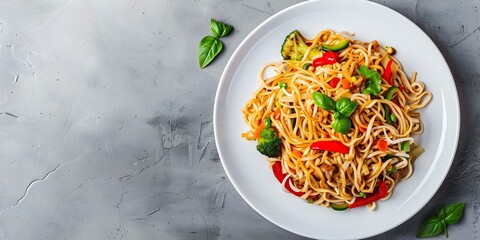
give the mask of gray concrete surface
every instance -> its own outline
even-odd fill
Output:
[[[0,0],[0,239],[22,240],[27,239],[303,239],[270,223],[250,208],[234,189],[226,176],[216,151],[212,123],[214,95],[223,69],[234,50],[248,33],[273,14],[300,1],[296,0],[267,1],[245,0],[167,0],[47,0],[43,1],[13,0]],[[480,17],[478,0],[386,0],[377,2],[398,11],[419,25],[436,43],[448,61],[456,81],[461,104],[462,122],[459,148],[451,170],[444,184],[426,207],[404,224],[372,239],[413,239],[418,226],[425,217],[441,205],[459,201],[467,203],[462,222],[449,227],[450,239],[479,239],[480,117]],[[235,32],[224,40],[224,52],[206,69],[200,70],[197,63],[197,44],[209,31],[210,17],[235,25]]]

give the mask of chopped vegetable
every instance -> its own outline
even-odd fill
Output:
[[[393,122],[397,122],[397,118],[392,112],[389,116],[391,121]]]
[[[359,195],[364,198],[366,198],[366,193],[364,192],[360,192]]]
[[[382,104],[385,110],[385,119],[388,124],[393,125],[394,121],[391,119],[391,115],[392,115],[390,111],[390,107],[386,104]]]
[[[388,100],[392,100],[394,96],[395,93],[399,92],[399,88],[395,86],[393,86],[389,88],[385,93],[385,99]]]
[[[396,156],[388,154],[386,156],[382,157],[382,161],[387,161],[389,159],[397,157]]]
[[[380,88],[381,81],[381,77],[377,71],[369,69],[366,65],[361,65],[357,70],[357,72],[363,76],[365,78],[370,80],[367,83],[365,88],[362,93],[364,94],[368,94],[377,95],[381,92],[381,86]]]
[[[386,50],[388,54],[393,55],[396,53],[396,52],[395,48],[394,48],[390,46],[386,46]]]
[[[265,127],[265,123],[262,121],[260,124],[255,130],[253,135],[254,139],[259,139],[260,137],[260,135],[262,131]]]
[[[303,58],[305,53],[309,47],[305,42],[305,40],[301,34],[298,30],[294,30],[288,35],[287,35],[281,48],[281,54],[284,60],[292,60],[301,61]],[[321,53],[319,49],[316,47],[311,49],[307,59],[311,59],[315,56]]]
[[[343,39],[336,44],[331,46],[331,45],[322,44],[322,50],[327,51],[336,51],[334,52],[340,51],[348,47],[349,45],[349,41],[347,39]]]
[[[314,68],[315,67],[322,66],[337,63],[338,61],[338,57],[336,53],[332,51],[328,51],[330,52],[325,52],[321,57],[314,59],[312,64]]]
[[[287,88],[287,84],[284,82],[278,82],[278,86],[283,89]]]
[[[378,143],[376,144],[379,150],[383,151],[387,151],[388,149],[388,142],[387,144],[386,140],[382,139],[380,139],[376,142]]]
[[[330,205],[332,208],[333,209],[338,211],[342,211],[348,209],[348,207],[349,207],[347,203],[346,202],[344,203],[330,203]]]
[[[350,148],[344,145],[342,142],[334,140],[330,140],[328,141],[320,141],[313,143],[310,145],[310,149],[315,150],[321,150],[337,152],[341,153],[348,154],[350,150]]]
[[[409,154],[411,158],[411,161],[414,162],[419,156],[425,152],[425,151],[421,146],[417,145],[414,142],[414,148],[412,149],[411,150]]]
[[[385,120],[386,120],[388,124],[392,125],[393,123],[397,121],[397,120],[396,116],[392,113],[391,114],[390,108],[387,104],[383,104],[385,111]],[[399,88],[395,86],[392,86],[386,91],[385,96],[384,98],[391,101],[393,98],[395,93],[399,92]]]
[[[273,165],[272,166],[272,170],[277,180],[281,183],[283,183],[284,180],[286,176],[287,175],[282,172],[282,166],[280,161],[275,161]],[[290,185],[286,182],[284,185],[285,188],[291,193],[299,197],[303,196],[303,192],[298,192],[293,190]]]
[[[351,86],[350,85],[349,81],[345,78],[343,78],[341,82],[342,83],[342,87],[345,89],[350,89]]]
[[[388,189],[386,183],[387,182],[381,181],[378,190],[374,193],[370,195],[369,195],[365,198],[356,198],[356,200],[352,203],[348,205],[349,208],[353,208],[366,205],[377,201],[381,199],[386,197],[388,194]]]
[[[281,108],[282,105],[281,104],[278,100],[275,104],[276,108]]]
[[[266,127],[261,131],[256,148],[262,154],[269,157],[277,157],[280,155],[281,145],[281,139],[277,137],[275,130],[271,127]]]
[[[397,168],[394,166],[392,166],[390,170],[387,170],[387,174],[392,174],[396,172],[397,172]]]
[[[332,87],[336,87],[340,81],[341,80],[337,77],[332,78],[329,82],[329,85]]]
[[[392,82],[390,78],[391,78],[391,68],[393,60],[391,58],[388,62],[383,75],[383,79],[385,79],[388,84],[392,85]]]
[[[311,67],[311,63],[307,63],[303,64],[302,68],[303,70],[307,70],[310,65]]]
[[[270,128],[271,126],[271,121],[270,117],[267,117],[265,121],[265,128]]]
[[[299,151],[298,150],[294,150],[293,149],[292,154],[298,158],[301,158],[303,154]]]
[[[275,120],[279,120],[281,116],[281,114],[280,107],[279,109],[278,107],[274,113],[274,118]]]
[[[401,145],[400,150],[406,152],[410,152],[410,145],[409,141],[404,141],[406,142],[402,142]]]

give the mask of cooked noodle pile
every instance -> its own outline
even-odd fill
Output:
[[[383,199],[389,198],[395,185],[401,180],[408,178],[413,172],[413,161],[418,153],[414,153],[417,146],[412,136],[423,132],[423,126],[418,110],[426,106],[433,96],[426,90],[424,84],[416,80],[416,72],[407,78],[399,61],[386,51],[377,41],[365,42],[354,40],[350,34],[324,30],[312,39],[302,38],[309,47],[300,59],[268,63],[260,69],[260,86],[242,110],[245,121],[251,129],[242,136],[250,140],[255,139],[254,132],[259,130],[268,117],[271,122],[271,126],[281,141],[280,156],[266,158],[271,166],[276,162],[281,162],[282,174],[287,175],[282,183],[295,192],[301,192],[301,197],[314,204],[330,207],[334,204],[353,204],[357,199],[372,195],[377,191],[381,182],[385,182],[389,192]],[[351,126],[345,134],[337,132],[332,128],[335,110],[325,110],[316,104],[312,96],[314,92],[322,93],[335,101],[345,97],[358,105],[349,117]],[[369,94],[364,91],[372,80],[358,72],[363,64],[383,77],[390,60],[389,79],[382,79],[379,94]],[[307,67],[327,52],[321,44],[333,46],[346,39],[349,46],[335,53],[338,59],[336,63]],[[340,142],[349,149],[347,154],[332,150],[312,150],[311,145],[318,142],[336,142]],[[399,88],[391,99],[386,98],[387,91],[393,87]],[[402,149],[403,142],[412,147],[411,151]],[[368,203],[369,209],[375,209],[376,203]],[[316,49],[320,49],[315,57],[311,53]],[[378,141],[387,142],[383,148]],[[276,74],[269,74],[273,70]]]

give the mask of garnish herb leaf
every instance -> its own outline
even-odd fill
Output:
[[[452,204],[445,207],[445,219],[446,223],[451,224],[457,223],[461,218],[463,213],[464,205],[464,203],[455,203],[457,204]]]
[[[355,110],[358,105],[358,103],[354,102],[347,98],[342,98],[336,101],[336,110],[346,117],[349,117]]]
[[[233,30],[233,26],[211,19],[210,24],[211,31],[214,36],[206,36],[200,41],[198,49],[198,58],[199,64],[202,69],[206,67],[221,51],[223,47],[223,43],[218,39],[228,35]]]
[[[338,118],[337,116],[337,119],[334,119],[331,124],[332,128],[337,132],[344,134],[348,133],[348,132],[351,127],[351,121],[349,117],[346,117],[340,114]]]
[[[198,58],[200,66],[200,68],[204,68],[219,54],[223,47],[223,45],[221,41],[216,38],[212,36],[206,36],[200,41],[199,45]]]
[[[314,104],[318,106],[324,110],[331,111],[331,110],[335,110],[335,105],[336,107],[335,101],[331,98],[324,94],[319,92],[313,92],[312,97],[314,101]]]
[[[380,86],[382,79],[380,75],[377,71],[369,69],[366,65],[361,65],[356,71],[360,74],[365,78],[370,80],[367,83],[365,88],[362,93],[364,94],[368,94],[377,95],[381,92],[381,88]]]
[[[435,215],[428,217],[422,225],[418,228],[416,236],[418,238],[423,238],[435,236],[439,234],[442,230],[447,238],[448,234],[447,225],[457,223],[462,217],[464,207],[465,203],[456,203],[452,204],[446,206],[439,209]]]
[[[340,119],[342,116],[343,115],[339,112],[334,112],[333,114],[333,118],[336,120]]]
[[[425,238],[435,236],[442,232],[443,228],[444,229],[440,219],[435,215],[434,215],[430,217],[418,228],[416,236],[418,238]]]
[[[232,29],[233,31],[233,26],[226,24],[222,22],[219,22],[213,19],[211,19],[210,26],[212,34],[217,38],[220,38],[226,36],[231,33]]]

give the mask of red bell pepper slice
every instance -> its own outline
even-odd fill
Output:
[[[393,60],[391,58],[388,62],[382,77],[384,78],[382,79],[385,79],[388,84],[392,85],[392,82],[390,78],[391,78],[391,68]]]
[[[280,161],[277,161],[273,164],[272,169],[272,170],[275,176],[280,183],[282,183],[284,179],[286,176],[287,175],[282,172],[282,166]],[[288,182],[289,181],[287,181],[284,186],[288,191],[297,196],[300,197],[305,193],[302,192],[298,192],[293,190]]]
[[[331,51],[327,51],[329,52],[326,52],[320,57],[313,60],[312,65],[314,67],[316,67],[331,64],[338,62],[338,56],[335,52]]]
[[[315,150],[325,150],[343,153],[346,154],[348,154],[350,150],[350,148],[344,145],[343,144],[342,142],[334,140],[329,140],[331,141],[320,141],[313,143],[310,145],[310,149]]]
[[[332,87],[336,87],[340,81],[341,80],[337,77],[332,78],[329,82],[329,85]]]
[[[377,191],[377,192],[374,193],[370,195],[365,198],[356,198],[356,199],[353,203],[349,204],[349,208],[353,208],[366,205],[377,201],[387,196],[388,194],[388,189],[385,181],[382,181]]]

